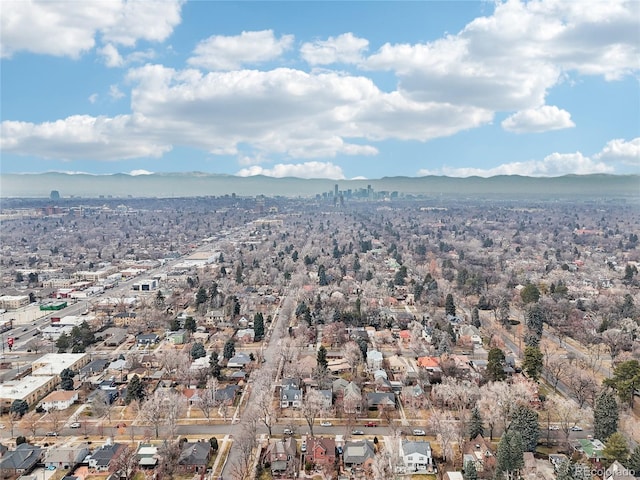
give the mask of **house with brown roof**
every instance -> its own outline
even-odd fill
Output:
[[[312,437],[307,440],[307,447],[306,460],[314,464],[325,466],[333,466],[336,461],[336,445],[334,439],[326,438]]]
[[[78,392],[76,391],[57,390],[47,395],[42,401],[40,405],[45,411],[56,410],[65,410],[79,400]]]

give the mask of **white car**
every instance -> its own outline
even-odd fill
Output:
[[[418,436],[425,436],[426,434],[426,432],[424,430],[420,429],[414,429],[413,431],[413,435]]]
[[[576,425],[572,427],[569,429],[572,431],[581,431],[584,429],[581,427]]]
[[[324,421],[320,423],[320,426],[325,427],[330,427],[332,426],[332,422],[326,421]]]
[[[559,430],[560,428],[559,426],[555,425],[551,425],[550,427],[549,425],[549,430]]]
[[[289,428],[286,428],[283,430],[283,434],[286,435],[293,435],[293,430]]]
[[[80,428],[81,426],[80,422],[74,422],[70,424],[70,428],[75,429]]]

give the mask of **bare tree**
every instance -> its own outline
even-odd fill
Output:
[[[121,451],[119,455],[113,459],[112,464],[115,472],[119,473],[121,479],[127,480],[131,480],[133,479],[138,468],[139,462],[136,450],[127,444]]]
[[[557,391],[557,386],[560,381],[565,377],[565,373],[568,366],[567,358],[563,358],[556,355],[557,356],[545,356],[545,371],[547,379],[555,391]]]
[[[248,422],[243,424],[240,434],[234,441],[234,445],[235,449],[238,454],[231,471],[232,477],[236,480],[250,480],[256,478],[253,469],[255,450],[257,446],[255,431],[252,420],[250,418]]]
[[[263,423],[268,430],[270,438],[272,435],[272,429],[274,424],[277,420],[277,410],[274,404],[274,401],[269,389],[261,389],[254,404],[259,414],[260,421]]]
[[[30,432],[31,432],[32,436],[36,436],[39,421],[41,417],[37,412],[31,411],[22,417],[21,422],[22,428]]]
[[[353,341],[350,341],[345,344],[343,348],[343,353],[345,358],[350,365],[352,373],[356,372],[358,367],[362,361],[362,353],[357,343]]]
[[[181,417],[186,405],[186,398],[180,393],[172,390],[164,392],[163,396],[165,420],[169,430],[169,438],[173,439],[176,435],[177,423]]]
[[[195,405],[202,411],[208,422],[210,422],[212,411],[218,406],[219,402],[217,398],[217,394],[219,386],[219,381],[215,378],[210,378],[207,384],[207,387],[201,391]]]
[[[324,395],[319,391],[314,389],[315,390],[308,391],[304,397],[302,403],[301,412],[309,427],[310,436],[314,436],[313,428],[316,418],[323,416],[327,410],[326,399]]]
[[[7,419],[10,426],[10,434],[12,438],[14,435],[14,429],[16,425],[20,420],[21,418],[19,413],[15,412],[9,412]]]
[[[91,410],[94,415],[98,418],[107,418],[110,423],[111,419],[112,404],[108,392],[100,390],[97,394],[93,396],[91,403]]]
[[[566,376],[566,384],[568,389],[572,393],[576,400],[579,408],[582,408],[586,405],[593,404],[598,388],[597,380],[586,370],[573,366],[568,369]]]
[[[555,419],[558,423],[559,430],[563,434],[565,443],[568,449],[570,448],[569,439],[571,428],[575,426],[582,419],[587,418],[590,416],[588,411],[582,408],[579,408],[573,400],[562,398],[558,396],[555,396],[547,400],[547,407],[551,413],[551,417]]]
[[[164,394],[161,388],[157,390],[142,404],[140,413],[143,421],[154,426],[155,432],[155,438],[159,437],[159,426],[164,423],[166,410]]]
[[[452,459],[454,455],[452,443],[456,437],[455,419],[451,413],[447,411],[436,410],[432,410],[432,414],[429,419],[429,425],[436,435],[437,439],[441,446],[443,460]]]
[[[63,419],[62,412],[56,408],[51,408],[47,413],[47,422],[52,432],[59,433],[62,423]]]

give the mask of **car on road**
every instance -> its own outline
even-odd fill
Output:
[[[364,431],[360,430],[352,430],[351,434],[354,435],[364,435]]]
[[[426,432],[424,430],[420,429],[413,429],[413,435],[418,436],[425,436],[426,434]]]
[[[293,435],[293,430],[289,428],[286,428],[283,430],[283,434],[286,435]]]
[[[377,423],[373,422],[368,422],[364,424],[366,425],[364,426],[369,427],[377,427]]]
[[[571,431],[583,431],[583,428],[577,425],[575,425],[570,428]]]
[[[332,422],[326,421],[320,423],[320,426],[325,427],[330,427],[332,426]]]
[[[54,436],[54,437],[58,436],[58,433],[56,432],[48,432],[44,435],[47,436]]]
[[[70,424],[70,428],[74,429],[78,428],[82,427],[81,426],[80,422],[74,422]]]
[[[547,428],[550,430],[559,430],[560,428],[559,426],[555,425],[551,425]]]

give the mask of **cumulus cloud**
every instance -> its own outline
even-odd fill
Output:
[[[290,49],[294,39],[293,35],[284,35],[277,39],[272,30],[243,32],[238,36],[226,36],[216,35],[200,42],[194,50],[194,56],[188,59],[188,64],[210,70],[232,70],[248,64],[255,64],[273,60],[281,56],[286,50]]]
[[[125,95],[120,89],[118,85],[114,84],[110,86],[109,91],[109,95],[113,100],[117,100],[124,97]]]
[[[399,78],[402,91],[411,98],[422,101],[447,101],[498,111],[534,109],[544,105],[547,92],[567,74],[575,72],[588,75],[601,75],[610,80],[618,78],[638,70],[640,63],[640,45],[637,41],[637,19],[640,14],[640,3],[632,1],[592,2],[523,2],[513,1],[497,3],[493,15],[474,19],[461,32],[430,42],[419,44],[386,44],[363,62],[363,67],[394,71]]]
[[[117,49],[113,44],[110,43],[100,48],[96,51],[104,60],[105,65],[112,68],[115,67],[120,67],[124,65],[124,59],[120,54]]]
[[[444,175],[454,177],[468,177],[472,176],[487,177],[499,175],[516,175],[540,177],[550,177],[571,174],[583,175],[601,173],[613,173],[614,169],[611,165],[586,157],[580,152],[566,154],[552,153],[540,161],[536,160],[502,164],[496,167],[486,169],[471,167],[463,167],[459,168],[444,166],[437,170],[422,169],[417,172],[417,176],[434,175]]]
[[[322,162],[313,161],[297,164],[278,164],[273,166],[273,168],[266,168],[259,166],[253,166],[242,169],[235,174],[244,177],[261,175],[279,178],[286,177],[293,177],[309,179],[316,178],[323,178],[339,180],[345,178],[341,167],[329,162]]]
[[[119,0],[92,2],[74,2],[71,9],[67,2],[53,2],[27,0],[3,2],[0,20],[0,57],[9,59],[15,52],[26,51],[34,53],[77,58],[83,53],[94,48],[98,36],[108,43],[131,47],[139,40],[162,41],[169,37],[180,20],[182,0],[134,1]]]
[[[602,151],[595,155],[594,158],[608,162],[620,162],[627,165],[636,166],[640,167],[640,137],[637,137],[628,142],[622,139],[615,139],[608,142],[605,146]]]
[[[98,97],[98,95],[99,94],[95,93],[91,95],[90,95],[88,99],[91,104],[93,104],[97,101]]]
[[[368,40],[354,36],[351,32],[334,37],[330,37],[326,40],[317,40],[313,42],[307,42],[302,45],[300,49],[301,55],[305,61],[312,65],[326,65],[334,63],[359,63],[362,59],[362,55],[368,48],[369,43]]]
[[[545,105],[539,108],[524,110],[516,113],[502,121],[501,125],[505,130],[517,133],[537,133],[574,127],[575,125],[571,119],[570,113],[555,106]]]
[[[129,172],[129,175],[133,176],[148,175],[152,175],[154,172],[142,169],[137,169]]]
[[[149,138],[148,134],[141,134],[145,129],[145,119],[140,116],[123,115],[111,118],[77,115],[58,121],[39,124],[15,121],[3,121],[0,125],[0,147],[4,152],[38,156],[42,158],[56,158],[66,160],[85,159],[89,156],[97,160],[117,160],[144,157],[158,157],[171,150],[171,146],[161,141]]]

